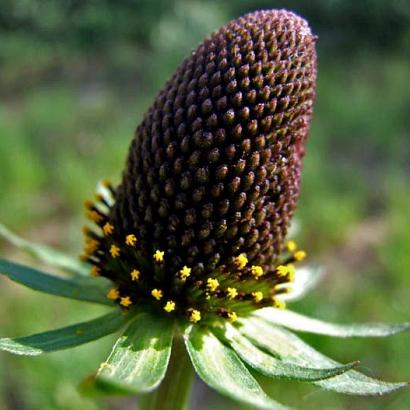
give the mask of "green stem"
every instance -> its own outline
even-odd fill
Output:
[[[174,338],[170,362],[165,377],[158,389],[149,394],[142,397],[139,403],[139,410],[187,410],[189,395],[194,374],[192,365],[188,356],[182,337],[177,336]]]

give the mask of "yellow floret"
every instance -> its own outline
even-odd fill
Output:
[[[287,240],[286,246],[288,251],[291,252],[295,252],[297,248],[297,245],[295,241],[291,240],[289,240],[288,242]]]
[[[114,230],[114,226],[108,222],[106,223],[105,223],[102,229],[104,234],[107,236],[112,234]]]
[[[236,257],[235,257],[234,261],[237,267],[240,269],[244,268],[247,265],[248,261],[247,257],[245,253],[243,253]]]
[[[121,306],[127,307],[131,305],[132,303],[132,302],[129,296],[124,296],[126,297],[121,297],[120,301],[120,305],[123,305]]]
[[[125,243],[130,246],[135,247],[137,243],[137,239],[135,235],[134,234],[130,234],[126,236]]]
[[[258,303],[263,300],[264,297],[262,292],[260,291],[255,291],[257,292],[252,292],[252,295],[255,302]]]
[[[230,312],[229,311],[228,316],[229,321],[234,322],[238,319],[237,314],[234,312]]]
[[[133,270],[132,270],[130,274],[131,276],[131,280],[133,281],[137,281],[140,277],[141,274],[139,270],[135,269]]]
[[[114,244],[110,246],[110,252],[111,256],[115,259],[116,258],[120,255],[120,248]]]
[[[115,300],[119,298],[120,295],[118,289],[114,288],[113,288],[111,289],[110,289],[106,296],[107,296],[107,298],[111,300]]]
[[[174,301],[171,300],[167,301],[167,302],[164,307],[164,310],[169,313],[175,310],[176,305]]]
[[[100,245],[99,241],[98,241],[94,239],[88,239],[86,242],[84,249],[85,254],[90,255],[94,253],[99,247]]]
[[[159,300],[163,297],[163,293],[162,290],[157,289],[153,289],[151,292],[151,294],[155,299]]]
[[[94,206],[94,202],[91,200],[85,200],[84,203],[84,207],[87,209],[92,209]]]
[[[165,252],[164,251],[156,250],[153,256],[154,260],[159,263],[164,261],[164,256]]]
[[[301,250],[300,250],[296,252],[295,252],[293,256],[296,261],[301,261],[305,259],[307,255],[305,251]]]
[[[286,307],[286,303],[282,300],[277,299],[273,298],[272,301],[273,299],[273,306],[278,309],[285,309]]]
[[[87,218],[94,222],[98,224],[99,223],[103,220],[103,216],[96,211],[94,210],[87,210],[86,214]]]
[[[91,276],[96,277],[100,276],[101,272],[100,268],[96,266],[93,266],[91,269]]]
[[[258,279],[264,274],[263,269],[261,266],[253,265],[251,268],[251,272],[255,279]]]
[[[196,323],[201,320],[201,315],[200,311],[196,310],[197,309],[192,309],[189,313],[189,320],[194,323]]]
[[[179,272],[179,276],[182,281],[184,281],[190,276],[191,272],[191,268],[184,266]]]
[[[237,289],[233,287],[228,287],[227,290],[228,298],[231,299],[231,300],[236,298],[238,294],[238,293]]]
[[[288,265],[279,265],[276,269],[276,270],[280,277],[281,276],[286,276],[289,272],[289,270]]]
[[[218,289],[219,285],[219,283],[218,279],[212,278],[208,278],[207,281],[207,288],[210,292],[214,292]]]

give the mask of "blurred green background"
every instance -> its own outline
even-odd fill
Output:
[[[322,318],[343,322],[358,321],[402,321],[410,319],[410,86],[410,2],[403,0],[336,0],[286,1],[104,0],[98,1],[2,0],[0,4],[0,221],[29,239],[44,242],[78,254],[82,246],[83,200],[92,195],[96,182],[106,176],[118,182],[134,128],[164,81],[172,74],[177,65],[203,37],[231,19],[249,11],[262,8],[288,8],[306,17],[318,36],[319,68],[317,104],[305,163],[301,199],[297,215],[301,227],[297,238],[314,260],[326,266],[327,274],[320,287],[294,307],[299,311]],[[42,409],[135,409],[135,399],[98,399],[82,397],[77,390],[79,381],[94,370],[107,354],[113,339],[109,337],[94,344],[42,357],[25,359],[0,353],[0,410]],[[37,294],[0,279],[0,335],[21,335],[95,317],[103,309]],[[410,378],[410,334],[383,340],[340,340],[303,335],[305,340],[340,361],[362,360],[361,370],[392,381]],[[354,398],[323,392],[301,383],[273,382],[265,386],[277,399],[304,409],[410,409],[410,392],[403,392],[383,398]],[[234,409],[245,408],[214,394],[198,381],[192,403],[193,409]],[[0,242],[1,254],[14,259],[25,260],[19,253]]]

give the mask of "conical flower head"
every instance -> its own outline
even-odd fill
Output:
[[[118,285],[110,297],[119,301],[128,296],[130,304],[150,297],[163,302],[164,311],[174,311],[180,306],[191,313],[210,309],[225,317],[232,311],[227,301],[244,302],[243,306],[264,305],[278,294],[278,286],[291,279],[293,254],[283,256],[284,240],[299,192],[301,162],[310,121],[315,90],[316,70],[315,40],[305,20],[288,11],[272,10],[255,12],[234,20],[204,40],[182,64],[160,92],[135,133],[121,184],[116,190],[112,190],[113,202],[106,213],[89,203],[89,214],[101,226],[103,236],[88,233],[88,256],[94,264],[94,272],[109,277]]]

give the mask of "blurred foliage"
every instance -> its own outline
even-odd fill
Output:
[[[91,195],[97,181],[107,176],[118,182],[133,130],[156,93],[184,57],[205,36],[232,18],[258,8],[288,8],[306,17],[318,35],[319,71],[317,104],[305,164],[301,200],[297,216],[302,228],[297,237],[315,260],[325,265],[329,273],[322,286],[295,308],[308,314],[338,321],[409,320],[410,218],[408,210],[410,198],[410,129],[408,77],[410,70],[410,3],[405,0],[320,0],[302,1],[230,0],[226,1],[108,0],[2,0],[0,9],[0,220],[29,238],[53,244],[72,252],[79,252],[81,245],[82,201]],[[108,352],[110,341],[108,337],[105,342],[33,359],[14,358],[3,353],[0,362],[0,409],[135,409],[135,400],[83,398],[76,389],[77,382],[95,369]],[[1,335],[21,335],[95,316],[101,310],[91,306],[87,314],[74,302],[60,301],[27,291],[2,279],[0,290],[3,313],[0,317]],[[339,342],[328,338],[304,337],[323,351],[341,361],[362,360],[364,371],[376,370],[375,375],[393,380],[408,379],[409,335],[368,342],[361,340]],[[274,382],[265,384],[275,397],[304,409],[318,408],[408,409],[409,391],[384,398],[351,398],[320,392],[305,385]],[[238,409],[237,405],[221,399],[198,383],[193,400],[195,409]],[[2,247],[2,254],[12,258],[20,258],[10,248]]]

